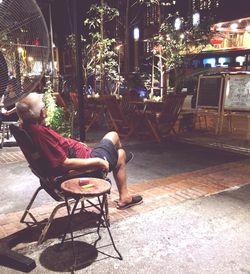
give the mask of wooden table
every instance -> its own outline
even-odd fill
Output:
[[[86,133],[94,124],[99,123],[104,114],[105,117],[105,107],[104,105],[101,97],[86,97],[85,100],[86,106],[85,104],[86,110],[86,114],[85,112],[87,122],[85,123],[87,124],[85,129]]]
[[[85,197],[87,198],[101,196],[101,195],[109,193],[109,192],[111,188],[111,184],[105,180],[104,179],[94,178],[75,178],[66,181],[61,184],[61,187],[65,194],[65,195],[74,197],[78,198],[79,195],[81,197],[79,198]]]
[[[135,110],[140,111],[143,113],[145,113],[147,111],[151,111],[160,112],[162,107],[164,103],[165,102],[160,102],[152,101],[146,100],[148,101],[131,101],[129,102],[130,104],[135,106]]]

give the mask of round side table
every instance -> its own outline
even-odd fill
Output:
[[[73,233],[72,226],[72,219],[78,204],[80,200],[84,200],[85,199],[93,206],[99,211],[99,219],[97,227],[97,232],[99,239],[101,238],[100,233],[100,226],[104,221],[104,226],[108,231],[112,244],[119,257],[118,258],[122,261],[122,257],[120,253],[117,249],[114,242],[109,226],[108,211],[108,205],[107,194],[110,194],[111,185],[109,182],[103,179],[95,178],[76,178],[65,181],[61,184],[61,188],[63,191],[65,199],[68,215],[68,226],[61,243],[63,244],[65,240],[67,232],[70,232],[73,249],[73,254],[76,262]],[[69,199],[73,199],[71,198],[75,199],[75,203],[71,211],[69,204]],[[98,204],[96,205],[88,200],[92,198],[98,198]]]

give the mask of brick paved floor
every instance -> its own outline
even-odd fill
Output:
[[[124,210],[116,210],[114,201],[118,196],[117,190],[112,192],[109,198],[111,222],[117,221],[133,215],[139,214],[164,206],[168,206],[186,201],[192,199],[214,194],[231,188],[238,187],[249,183],[250,174],[249,163],[250,165],[250,160],[245,160],[237,162],[224,164],[195,171],[148,181],[131,185],[129,186],[131,193],[139,193],[143,195],[144,199],[144,204]],[[12,213],[0,215],[0,239],[26,227],[26,225],[20,223],[19,221],[23,212],[14,212]],[[56,203],[53,203],[35,208],[32,211],[39,221],[48,217]],[[60,210],[57,216],[60,217],[66,214],[65,210]],[[22,160],[17,152],[16,159]]]
[[[0,153],[0,164],[6,164],[22,161],[26,160],[25,159],[21,151],[12,151],[8,152]]]
[[[220,192],[232,188],[242,186],[250,182],[250,170],[249,168],[250,160],[244,160],[236,162],[223,164],[191,172],[188,172],[173,176],[164,177],[159,179],[136,183],[129,186],[131,192],[143,194],[144,200],[144,204],[124,210],[116,210],[114,201],[118,196],[117,190],[112,192],[109,198],[111,223],[134,215],[136,215],[165,206],[169,206],[186,201],[191,199],[195,199]],[[19,222],[23,211],[22,211],[5,214],[0,214],[0,239],[7,236],[26,227],[26,225]],[[8,147],[0,150],[0,165],[9,164],[25,160],[22,153],[15,148]],[[48,217],[56,203],[52,203],[32,209],[32,211],[38,220],[43,220]],[[57,216],[60,217],[65,216],[66,212],[65,210],[60,210]],[[197,143],[200,143],[201,138],[199,136]]]

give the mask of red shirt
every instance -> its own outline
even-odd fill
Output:
[[[50,171],[51,175],[60,175],[60,173],[64,171],[63,167],[63,163],[65,159],[69,157],[69,148],[73,148],[75,152],[77,158],[90,158],[91,148],[89,148],[84,144],[70,138],[66,138],[47,127],[43,125],[39,124],[24,124],[23,127],[25,129],[32,139],[40,154],[43,156],[47,163],[45,164],[51,169]]]

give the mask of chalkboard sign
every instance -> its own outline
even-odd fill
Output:
[[[199,79],[198,89],[197,96],[197,107],[198,107],[219,108],[221,95],[222,89],[223,77],[221,76],[200,76]]]
[[[239,75],[229,75],[226,79],[226,86],[224,102],[224,109],[250,111],[250,75],[248,74],[241,75],[243,74]]]

